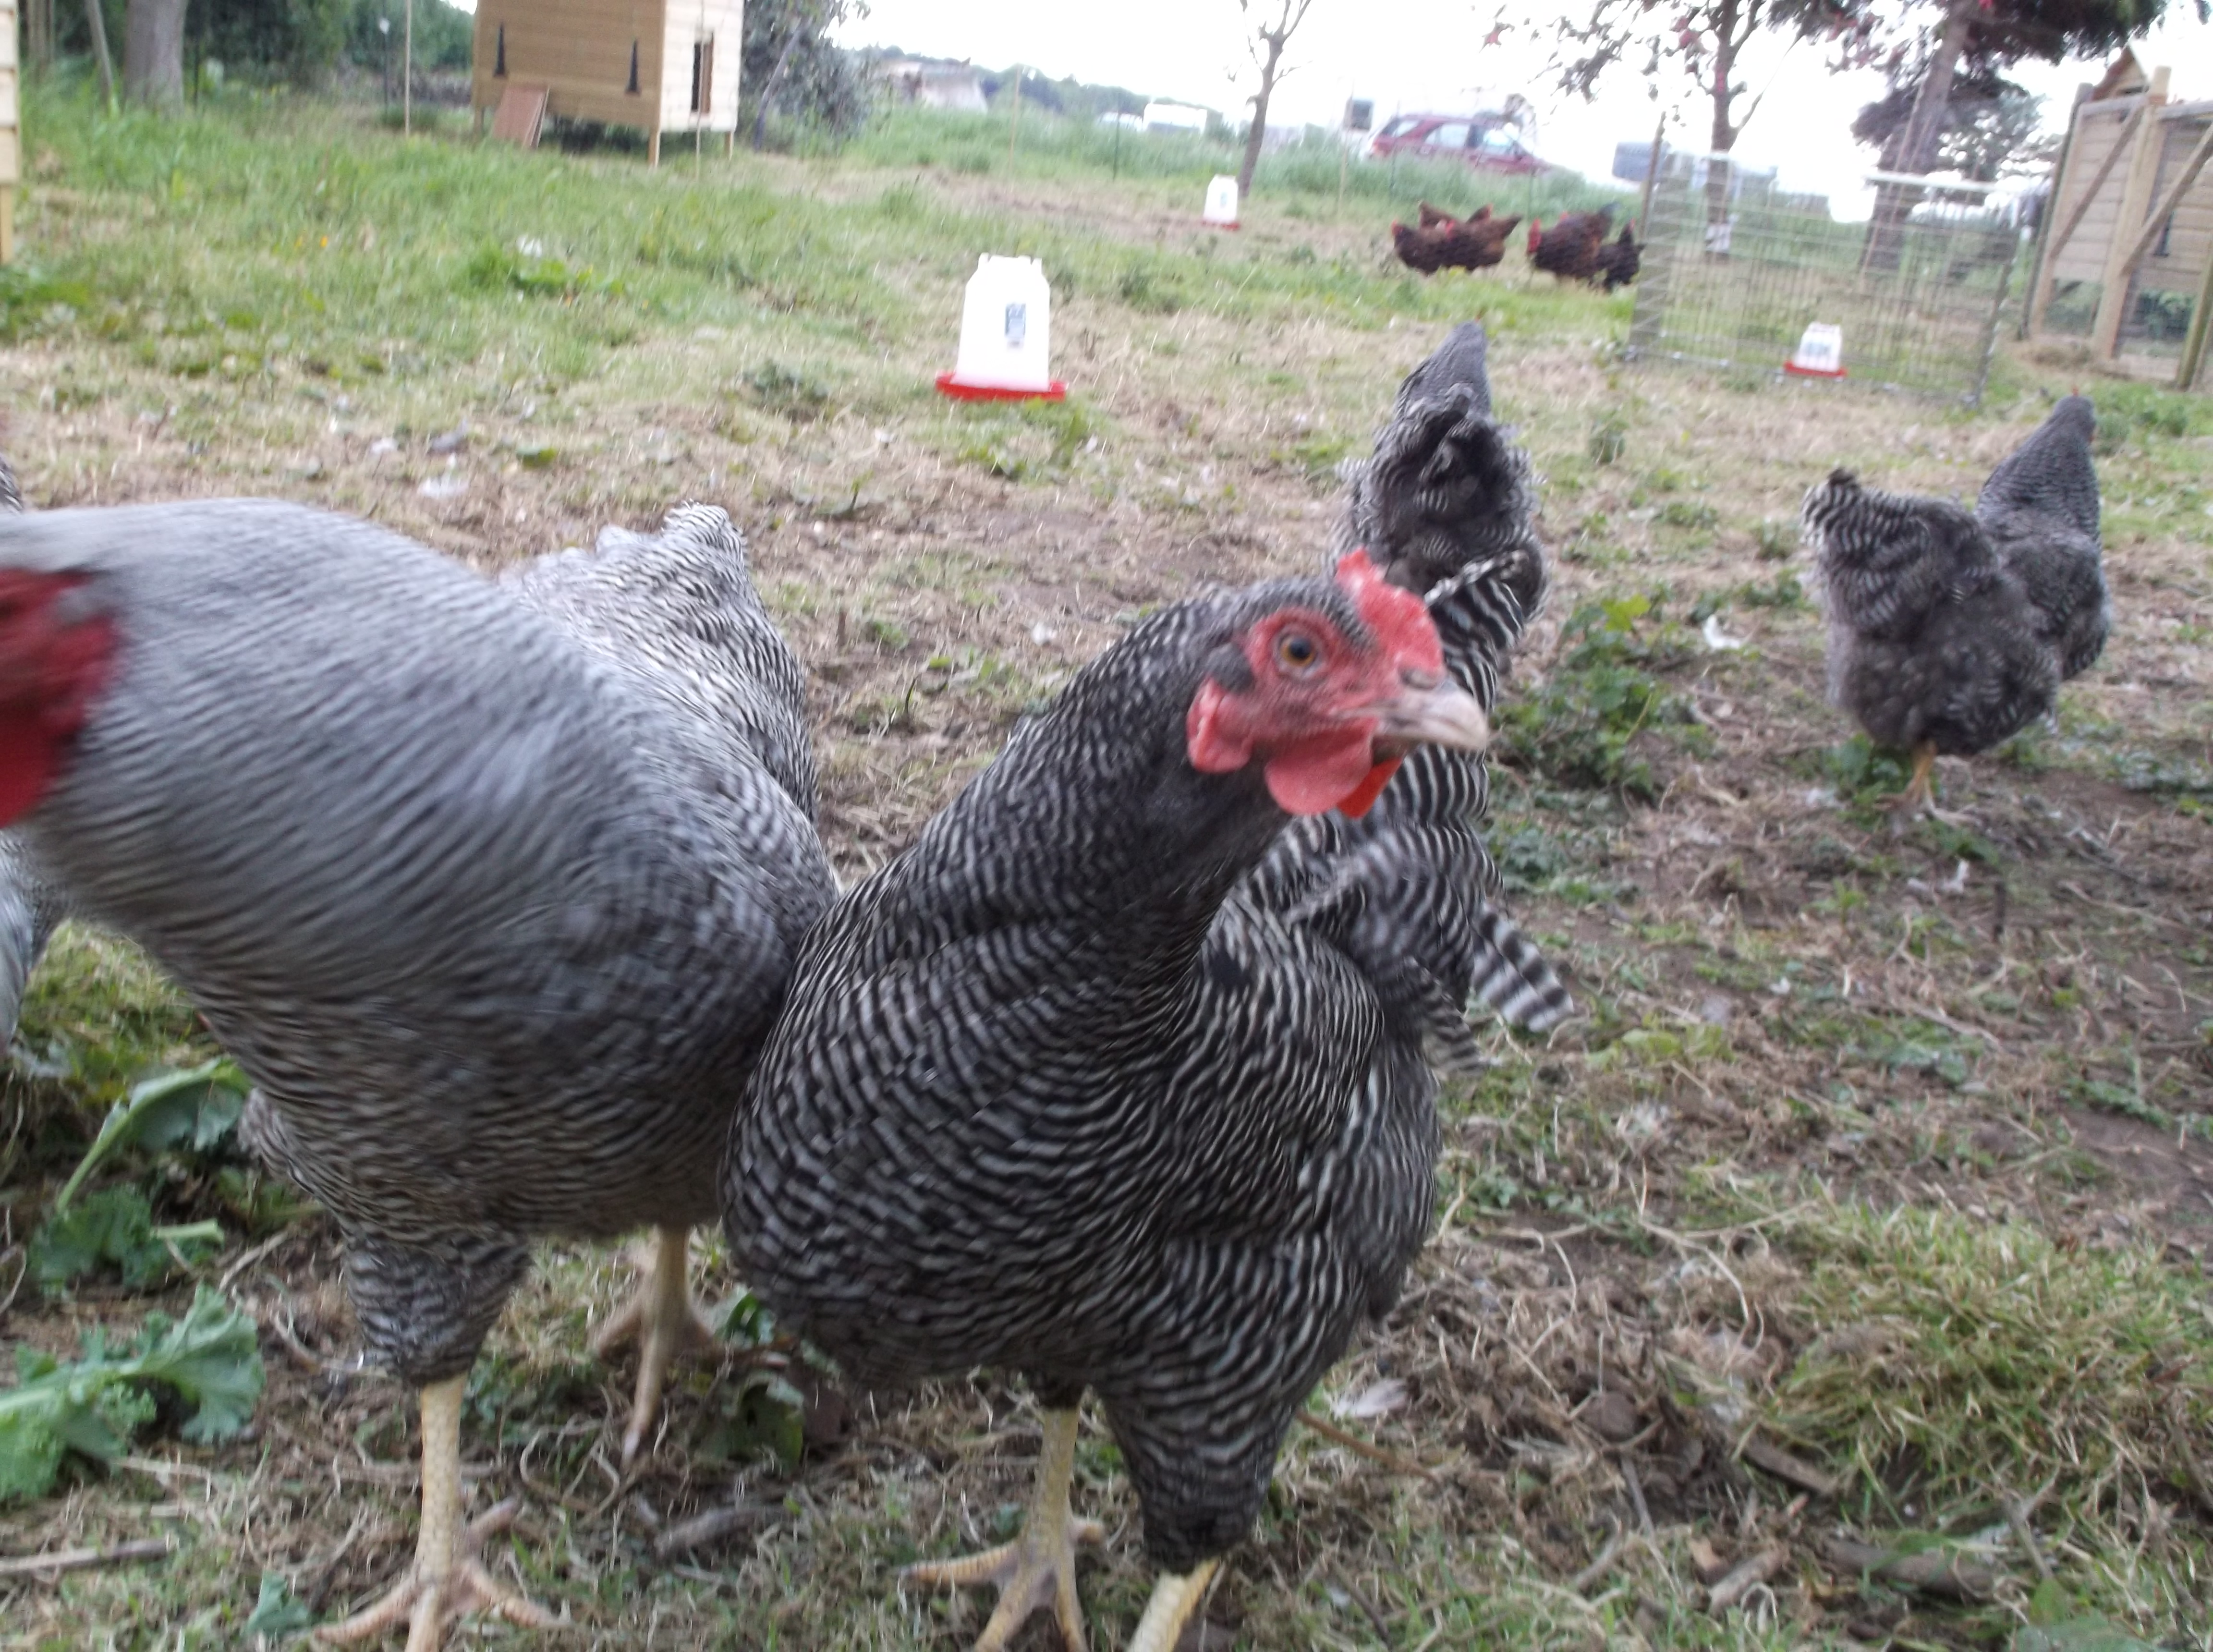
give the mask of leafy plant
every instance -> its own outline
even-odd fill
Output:
[[[1649,730],[1665,728],[1679,741],[1695,743],[1704,736],[1691,718],[1688,702],[1652,674],[1692,658],[1689,633],[1661,619],[1660,600],[1654,596],[1635,595],[1586,602],[1569,619],[1562,632],[1567,652],[1540,686],[1499,710],[1497,722],[1509,743],[1501,758],[1529,767],[1557,783],[1582,789],[1610,789],[1642,801],[1657,799],[1661,785],[1648,758],[1631,747]]]
[[[472,257],[464,271],[466,284],[483,291],[510,290],[520,295],[571,301],[588,292],[611,296],[620,293],[620,283],[598,275],[589,265],[571,265],[537,250],[534,242],[524,241],[513,247],[486,245]]]
[[[133,1187],[119,1186],[101,1190],[66,1210],[58,1211],[33,1234],[27,1250],[30,1277],[43,1288],[52,1291],[110,1265],[119,1272],[124,1284],[135,1289],[152,1286],[221,1247],[224,1234],[213,1219],[184,1226],[156,1227],[146,1197]]]
[[[0,1393],[0,1502],[44,1496],[51,1490],[63,1459],[71,1452],[108,1463],[121,1455],[159,1409],[156,1393],[169,1390],[192,1410],[179,1430],[186,1441],[211,1444],[235,1437],[251,1416],[265,1382],[255,1322],[216,1292],[202,1287],[181,1320],[149,1314],[131,1353],[111,1352],[102,1327],[86,1332],[78,1360],[67,1362],[28,1347],[17,1349],[18,1385]]]
[[[242,1071],[231,1062],[219,1058],[182,1071],[158,1073],[135,1084],[125,1098],[113,1106],[96,1138],[56,1198],[56,1216],[64,1213],[92,1170],[118,1148],[134,1143],[150,1152],[181,1148],[203,1155],[218,1151],[234,1137],[249,1088]]]

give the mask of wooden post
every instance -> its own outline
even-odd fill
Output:
[[[2093,357],[2111,360],[2119,355],[2119,334],[2124,321],[2131,267],[2127,255],[2149,205],[2164,137],[2156,113],[2166,102],[2171,71],[2164,66],[2155,69],[2129,160],[2129,168],[2100,283],[2100,301],[2089,341]]]
[[[2051,289],[2060,253],[2067,247],[2098,193],[2134,143],[2151,116],[2151,104],[2145,101],[2131,110],[2094,173],[2063,220],[2058,232],[2045,241],[2041,278],[2044,291],[2035,294],[2029,326],[2033,332],[2044,329],[2045,308],[2051,302]],[[2080,120],[2080,113],[2090,104],[2081,104],[2075,112]],[[2058,197],[2054,196],[2054,211],[2058,206]]]
[[[649,133],[649,168],[657,168],[660,162],[661,145],[661,133],[656,115],[655,123]]]
[[[1649,241],[1649,216],[1661,158],[1667,114],[1663,109],[1656,124],[1651,154],[1649,158],[1647,173],[1642,189],[1637,232],[1638,241]]]
[[[2207,265],[2193,308],[2192,321],[2178,369],[2174,387],[2182,391],[2192,388],[2198,378],[2206,354],[2209,333],[2213,332],[2213,249],[2209,249]]]
[[[403,49],[403,136],[412,135],[412,54],[413,0],[405,0]]]
[[[2051,293],[2044,274],[2053,254],[2058,214],[2070,177],[2088,99],[2078,94],[2054,169],[2052,185],[2039,223],[2024,303],[2015,337],[2024,341],[2031,337],[2042,320],[2042,308],[2047,305]]]

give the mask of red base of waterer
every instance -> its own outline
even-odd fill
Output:
[[[1052,380],[1046,389],[1028,390],[966,384],[956,380],[952,372],[938,375],[935,381],[940,393],[954,399],[975,401],[1041,399],[1063,402],[1067,395],[1064,381]]]
[[[1230,231],[1239,231],[1241,228],[1241,223],[1236,220],[1224,223],[1202,219],[1202,227]]]
[[[1820,369],[1801,366],[1793,362],[1787,361],[1783,365],[1783,371],[1789,375],[1831,379],[1842,379],[1847,376],[1846,370],[1841,368],[1835,369]]]

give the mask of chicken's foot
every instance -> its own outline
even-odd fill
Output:
[[[997,1606],[975,1647],[975,1652],[1000,1652],[1034,1612],[1051,1605],[1069,1652],[1084,1652],[1086,1643],[1075,1579],[1075,1545],[1102,1541],[1104,1529],[1095,1521],[1071,1520],[1069,1497],[1080,1413],[1073,1408],[1046,1411],[1043,1418],[1044,1442],[1029,1511],[1021,1536],[1012,1543],[957,1561],[918,1564],[904,1569],[904,1580],[957,1588],[990,1582],[1000,1591]]]
[[[405,1623],[409,1629],[407,1652],[436,1652],[451,1619],[472,1612],[490,1611],[523,1628],[555,1628],[560,1620],[491,1577],[478,1558],[483,1540],[510,1524],[519,1506],[510,1499],[465,1526],[460,1521],[460,1423],[465,1376],[424,1387],[419,1397],[423,1436],[422,1513],[416,1557],[406,1575],[380,1600],[351,1618],[315,1631],[318,1641],[343,1643],[369,1640]]]
[[[1912,822],[1924,816],[1954,826],[1965,824],[1961,817],[1940,810],[1934,802],[1933,770],[1937,751],[1933,744],[1925,742],[1914,748],[1912,771],[1905,789],[1886,806],[1892,811],[1892,833],[1903,834]]]
[[[1131,1643],[1128,1652],[1173,1652],[1192,1614],[1198,1609],[1221,1561],[1210,1558],[1185,1574],[1163,1576],[1158,1582]]]
[[[645,1277],[631,1299],[594,1336],[591,1345],[594,1356],[604,1359],[615,1347],[634,1337],[639,1343],[639,1366],[631,1413],[625,1435],[621,1464],[626,1471],[633,1463],[655,1425],[669,1365],[679,1354],[711,1350],[716,1338],[692,1307],[687,1286],[688,1228],[657,1227],[650,1248],[637,1259]]]

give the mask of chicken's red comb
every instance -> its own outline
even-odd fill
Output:
[[[1441,674],[1444,668],[1438,635],[1421,599],[1387,581],[1362,548],[1340,558],[1336,570],[1336,581],[1353,599],[1363,620],[1375,634],[1398,667]]]

